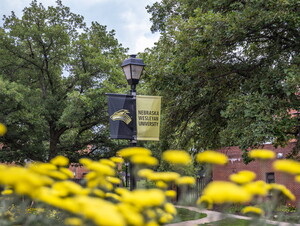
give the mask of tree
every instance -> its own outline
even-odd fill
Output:
[[[88,28],[84,22],[83,17],[70,12],[70,9],[57,0],[55,6],[51,6],[46,9],[43,5],[34,1],[24,9],[22,18],[18,18],[14,13],[4,18],[4,23],[0,30],[0,84],[1,88],[0,93],[1,104],[0,121],[6,124],[8,131],[6,135],[0,139],[4,146],[0,152],[1,160],[21,162],[25,160],[33,160],[46,161],[59,154],[67,155],[74,162],[80,155],[99,156],[114,150],[114,145],[108,138],[107,124],[108,120],[105,93],[124,88],[126,83],[119,66],[124,58],[125,50],[114,37],[114,31],[107,31],[106,27],[95,22]],[[87,147],[91,147],[89,153],[84,151]]]
[[[166,118],[163,132],[165,138],[163,143],[167,147],[192,148],[218,148],[224,146],[238,145],[244,150],[258,146],[268,142],[283,146],[293,138],[298,139],[293,155],[297,155],[300,148],[299,121],[289,113],[293,110],[299,111],[300,102],[299,95],[300,74],[299,59],[300,41],[299,37],[300,25],[299,1],[291,0],[281,1],[265,0],[245,1],[237,0],[233,1],[213,0],[204,1],[186,0],[163,0],[148,7],[148,12],[152,14],[152,31],[161,31],[161,38],[155,47],[147,52],[144,57],[148,63],[148,68],[146,77],[152,84],[153,92],[164,96]]]

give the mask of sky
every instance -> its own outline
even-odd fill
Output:
[[[116,35],[115,36],[124,47],[129,48],[128,54],[135,54],[139,52],[143,52],[145,48],[149,48],[153,47],[155,42],[158,41],[159,36],[158,32],[153,34],[150,30],[151,25],[150,18],[150,14],[148,14],[145,8],[147,5],[151,5],[158,0],[62,0],[63,5],[70,7],[71,12],[82,15],[89,26],[92,21],[94,21],[107,26],[107,30],[115,30]],[[30,4],[32,0],[1,0],[0,17],[3,18],[3,15],[11,15],[12,10],[20,18],[22,14],[22,10]],[[56,5],[54,0],[38,0],[38,2],[43,4],[46,7],[50,5]],[[2,26],[2,19],[1,24]]]

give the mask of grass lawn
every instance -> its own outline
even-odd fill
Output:
[[[207,216],[207,214],[201,213],[200,213],[183,208],[176,208],[177,212],[177,214],[172,223],[176,223],[186,221],[199,219],[203,218]]]

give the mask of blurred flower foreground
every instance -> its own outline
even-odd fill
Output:
[[[68,169],[69,160],[62,156],[57,156],[48,163],[31,163],[23,167],[12,165],[0,165],[0,183],[3,189],[1,199],[0,215],[1,225],[70,225],[74,226],[83,225],[154,225],[161,225],[171,222],[176,214],[176,209],[172,203],[177,195],[174,186],[184,189],[195,184],[195,177],[182,175],[178,172],[156,172],[151,169],[160,162],[152,154],[150,150],[139,147],[133,147],[120,150],[115,157],[93,161],[86,158],[80,159],[80,164],[90,170],[80,184],[72,181],[73,173]],[[193,202],[201,208],[211,209],[216,205],[225,205],[237,203],[246,204],[241,213],[255,217],[267,216],[282,199],[294,201],[295,197],[284,185],[276,184],[267,184],[263,181],[255,181],[256,175],[250,171],[241,171],[230,176],[230,181],[212,181],[204,188],[198,199]],[[121,164],[125,161],[130,162],[134,167],[136,178],[142,178],[154,185],[146,190],[138,188],[132,191],[120,186],[121,180],[118,176],[117,164]],[[173,165],[183,167],[194,163],[193,159],[187,152],[178,150],[169,150],[163,153],[161,160]],[[226,164],[228,160],[226,156],[217,152],[209,150],[199,153],[194,157],[196,164],[203,164],[209,171],[213,164]],[[280,171],[295,175],[295,180],[300,181],[299,176],[300,163],[290,160],[276,160],[273,167]],[[275,157],[269,150],[254,150],[248,154],[260,161]],[[272,205],[264,206],[266,198],[272,201]]]

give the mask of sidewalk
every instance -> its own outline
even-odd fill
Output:
[[[196,212],[203,213],[207,214],[207,217],[201,219],[188,221],[178,223],[170,224],[165,225],[168,226],[195,226],[201,224],[212,222],[220,220],[227,218],[235,218],[239,219],[252,220],[250,219],[252,218],[243,216],[231,214],[224,214],[219,212],[207,210],[201,210],[195,207],[177,206],[175,207],[181,208],[185,208]],[[266,220],[266,221],[268,224],[272,224],[280,226],[300,226],[300,224],[293,224],[284,222],[280,222],[276,221]]]

